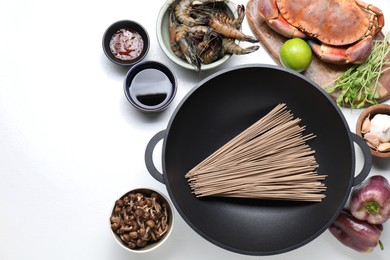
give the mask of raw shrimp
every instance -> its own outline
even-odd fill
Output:
[[[189,28],[189,35],[196,40],[201,41],[203,41],[204,37],[208,34],[210,34],[213,29],[211,27],[203,25],[198,25]]]
[[[240,28],[245,16],[245,9],[244,5],[237,5],[237,18],[233,18],[227,13],[230,11],[225,8],[221,7],[217,7],[216,5],[211,6],[207,5],[197,5],[193,7],[193,9],[192,13],[198,16],[207,17],[208,17],[212,14],[215,19],[216,19],[223,24],[238,29]]]
[[[217,60],[221,57],[222,46],[222,42],[223,40],[220,34],[217,33],[211,30],[207,32],[204,36],[202,41],[198,43],[197,47],[200,58],[202,63],[205,64],[209,64]]]
[[[169,39],[172,52],[179,58],[188,62],[199,72],[201,68],[201,64],[209,64],[219,59],[226,54],[246,54],[257,50],[260,46],[255,46],[244,48],[235,43],[235,39],[242,41],[259,42],[256,38],[246,35],[240,31],[245,15],[245,9],[244,5],[237,5],[236,14],[234,19],[231,8],[225,4],[230,0],[176,0],[170,5],[169,22]]]
[[[193,9],[192,7],[195,5],[218,2],[223,2],[227,0],[179,0],[176,5],[175,8],[175,13],[178,20],[182,23],[188,26],[192,26],[202,24],[206,24],[207,20],[207,17],[200,16],[195,18],[191,16]]]
[[[188,27],[184,25],[180,25],[176,30],[176,35],[175,39],[177,43],[185,57],[188,62],[189,63],[195,67],[199,72],[201,65],[201,63],[199,57],[198,58],[196,47],[194,41],[189,35],[188,31]]]
[[[210,14],[209,16],[209,20],[208,25],[213,28],[216,32],[220,33],[223,37],[229,38],[255,43],[259,41],[254,37],[249,35],[246,35],[238,29],[237,29],[222,22],[218,20],[218,19],[214,14]]]
[[[185,55],[184,55],[176,41],[176,32],[179,25],[177,21],[173,10],[170,10],[169,17],[169,36],[170,46],[173,53],[178,57],[184,60],[186,60]]]
[[[225,54],[231,54],[242,55],[251,53],[259,49],[259,47],[258,45],[254,45],[246,48],[244,48],[235,43],[236,42],[232,39],[224,38],[222,41],[222,53]]]
[[[200,53],[200,58],[202,63],[205,64],[210,64],[215,61],[219,59],[221,56],[221,46],[216,45],[212,45],[207,48],[207,49]]]
[[[209,64],[221,57],[220,56],[222,45],[222,39],[221,35],[213,31],[212,27],[202,25],[198,25],[189,28],[189,36],[193,39],[196,44],[196,48],[201,62],[204,64]]]

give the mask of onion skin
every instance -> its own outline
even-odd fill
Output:
[[[380,241],[380,237],[383,229],[382,225],[374,225],[362,220],[359,220],[355,218],[350,214],[344,211],[342,211],[333,224],[329,228],[330,233],[338,240],[344,245],[353,249],[356,251],[364,253],[368,253],[373,251],[375,247],[379,244],[381,249],[383,250],[383,246]]]
[[[362,183],[355,187],[352,191],[349,205],[349,209],[352,215],[356,218],[360,220],[364,220],[372,224],[382,224],[387,221],[390,217],[390,187],[389,183],[386,178],[380,175],[376,175],[369,178]]]

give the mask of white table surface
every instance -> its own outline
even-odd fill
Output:
[[[204,259],[257,259],[261,257],[241,255],[220,248],[202,238],[189,227],[177,213],[173,233],[166,243],[153,252],[138,256],[123,250],[112,238],[108,222],[111,208],[118,196],[133,188],[148,186],[167,194],[165,186],[152,178],[147,171],[144,162],[145,146],[153,135],[166,127],[173,111],[185,94],[201,80],[217,70],[199,74],[179,68],[164,55],[157,43],[155,29],[156,17],[164,1],[133,1],[129,0],[95,1],[75,1],[21,0],[0,2],[0,210],[0,260],[38,259]],[[103,33],[110,24],[120,19],[130,19],[140,22],[148,30],[151,40],[150,50],[145,60],[157,60],[165,63],[173,69],[178,79],[179,88],[173,104],[164,112],[154,115],[147,115],[135,110],[127,101],[123,93],[122,84],[126,70],[111,63],[103,53],[101,43]],[[377,259],[382,260],[390,258],[390,224],[386,223],[382,238],[386,248],[382,253],[378,248],[370,255],[358,253],[342,245],[327,231],[309,244],[288,253],[267,257],[267,259]],[[241,64],[258,63],[276,64],[262,47],[257,52],[244,56],[234,56],[219,69]],[[390,179],[390,160],[375,160],[370,174],[382,174]],[[342,109],[351,129],[355,132],[355,123],[361,110]],[[390,3],[386,0],[370,0],[385,12],[386,18],[390,22]],[[252,34],[246,20],[242,28],[245,33]],[[155,160],[157,166],[162,167],[157,153]],[[362,158],[357,152],[358,169]],[[389,32],[390,28],[387,24],[383,32]],[[246,4],[245,0],[235,2]]]

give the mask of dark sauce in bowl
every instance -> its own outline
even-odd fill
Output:
[[[172,92],[172,84],[166,74],[161,71],[157,69],[152,68],[148,68],[143,70],[136,74],[131,83],[129,87],[130,96],[132,97],[135,102],[142,106],[147,106],[151,107],[156,106],[164,102],[167,98],[171,96]]]
[[[126,77],[124,88],[126,96],[130,103],[136,107],[144,111],[160,111],[166,108],[174,98],[176,91],[176,80],[171,70],[164,65],[158,62],[148,61],[136,65],[131,69],[129,71]]]

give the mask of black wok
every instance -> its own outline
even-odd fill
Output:
[[[150,141],[146,148],[145,157],[147,168],[153,177],[166,185],[170,197],[180,215],[197,233],[209,241],[225,249],[242,254],[255,255],[267,255],[283,253],[305,245],[323,233],[334,220],[345,205],[352,187],[366,178],[371,168],[371,156],[365,141],[351,132],[342,113],[333,100],[316,84],[300,74],[280,67],[261,65],[245,65],[219,72],[203,80],[184,98],[175,111],[166,129],[156,134]],[[327,188],[326,197],[321,203],[222,198],[197,198],[192,194],[184,174],[217,149],[268,112],[278,103],[285,103],[295,116],[302,119],[302,125],[306,125],[307,133],[314,133],[317,137],[308,144],[316,151],[316,159],[319,164],[318,173],[328,175],[325,181]],[[152,160],[152,153],[157,143],[163,139],[162,158],[162,174],[157,170]],[[365,161],[362,171],[355,177],[355,160],[354,141],[361,147]]]

